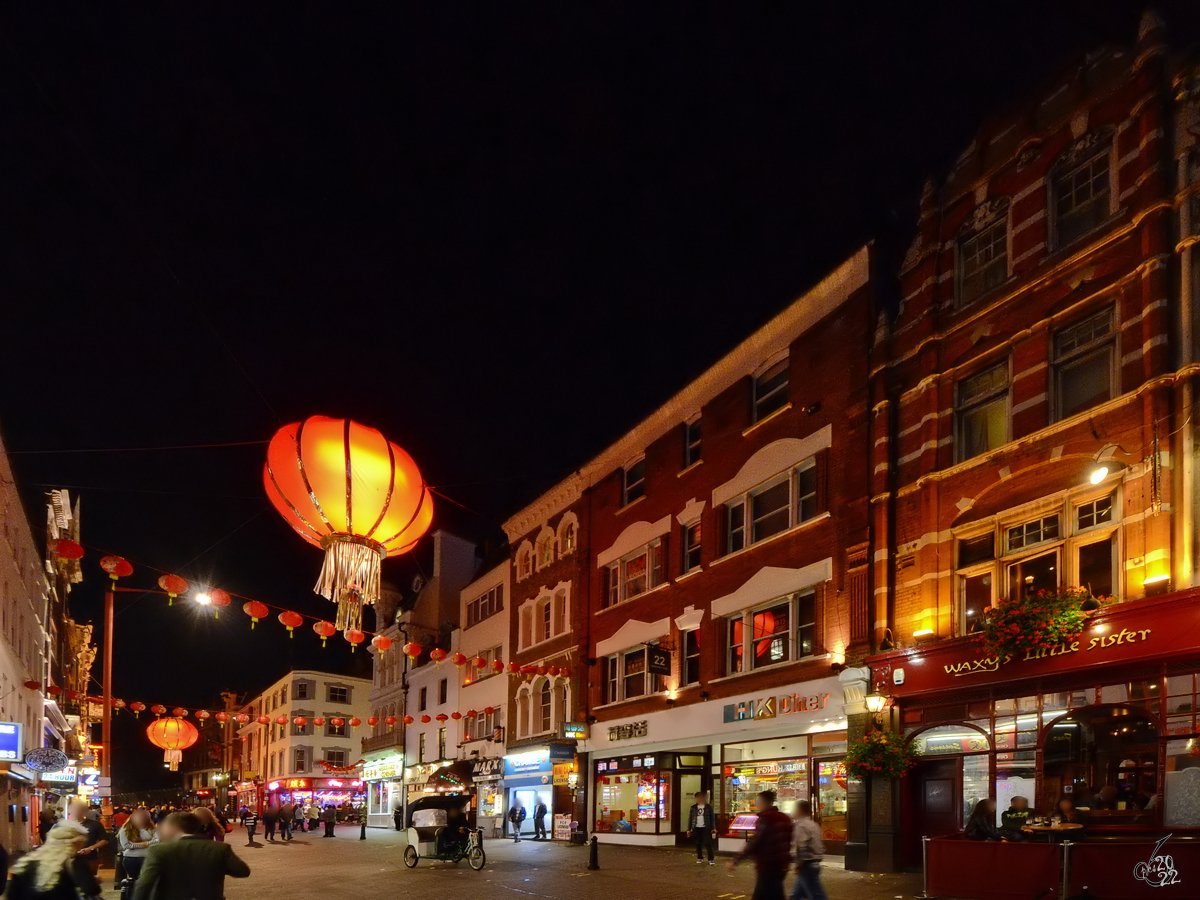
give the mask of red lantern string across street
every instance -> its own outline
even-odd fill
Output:
[[[445,723],[449,718],[446,714],[440,713],[435,716],[436,721],[440,723]]]
[[[185,708],[177,707],[172,710],[172,715],[178,718],[185,717],[188,712]]]
[[[384,718],[384,722],[387,726],[391,727],[395,725],[397,720],[395,716],[390,715]],[[411,717],[405,717],[406,719]]]
[[[173,605],[173,600],[178,596],[187,592],[189,585],[185,578],[173,574],[165,574],[159,577],[158,582],[159,587],[168,594],[168,606]]]
[[[434,648],[430,653],[430,659],[439,665],[446,660],[448,655],[446,651],[440,648]]]
[[[467,657],[458,651],[451,656],[451,662],[458,668],[462,668],[467,662]]]
[[[507,667],[508,675],[516,675],[520,673],[521,667],[518,663],[514,662],[510,662]]]
[[[369,726],[373,727],[377,725],[379,721],[379,717],[371,716],[366,720],[368,725]]]
[[[296,612],[290,610],[286,610],[278,615],[278,619],[287,629],[289,633],[289,637],[294,637],[294,628],[303,624],[303,618]]]
[[[357,717],[351,717],[348,724],[351,728],[355,728],[362,725],[362,720]],[[334,723],[338,722],[335,718]]]
[[[377,635],[370,641],[379,653],[385,653],[391,648],[393,643],[391,639],[384,635]]]
[[[256,719],[257,724],[264,725],[270,724],[270,717],[266,715],[259,715]]]
[[[333,623],[323,620],[319,620],[313,624],[312,628],[315,633],[321,637],[322,646],[326,646],[326,639],[336,633],[336,629]]]
[[[431,717],[427,714],[423,714],[420,718],[421,724],[429,724],[431,721]]]
[[[450,718],[456,721],[460,720],[462,717],[462,713],[455,711],[450,714]]]
[[[308,723],[308,719],[304,716],[298,716],[293,719],[293,724],[298,728],[304,729]]]
[[[350,641],[352,653],[356,650],[357,646],[365,640],[366,636],[364,632],[356,628],[348,628],[342,634],[349,643]]]
[[[195,714],[196,718],[203,721],[211,717],[211,713],[206,710],[198,710]]]
[[[193,724],[183,718],[173,717],[172,718],[158,719],[150,724],[147,729],[147,734],[152,743],[164,750],[164,759],[171,771],[177,771],[182,757],[182,751],[192,746],[198,738],[198,731]]]
[[[325,551],[324,565],[314,590],[337,604],[337,629],[362,629],[362,607],[378,601],[381,591],[381,565],[383,558],[409,551],[432,524],[433,500],[414,461],[407,453],[376,430],[345,419],[315,416],[283,426],[271,439],[264,471],[264,487],[274,507],[305,540]]]
[[[259,601],[249,601],[243,605],[243,612],[251,618],[251,628],[253,629],[259,620],[266,617],[269,613],[269,608],[263,603]]]
[[[467,709],[466,716],[473,719],[477,716],[477,711],[474,709]]]
[[[49,685],[45,691],[48,695],[57,697],[63,692],[60,686],[54,685]]]
[[[494,707],[489,706],[485,708],[484,713],[489,716],[494,715],[495,711]]]
[[[284,715],[280,715],[275,718],[275,723],[278,725],[283,726],[288,723],[288,718]]]
[[[113,699],[112,704],[113,709],[119,710],[125,708],[126,704],[124,700],[120,699]]]
[[[50,552],[59,559],[76,560],[81,559],[84,555],[83,547],[75,541],[64,538],[59,538],[52,540],[49,544]]]
[[[226,723],[231,719],[228,713],[222,711],[217,713],[213,716],[215,720],[221,723]]]
[[[145,704],[139,701],[134,701],[129,703],[128,707],[134,714],[136,718],[141,711],[145,711],[146,707]]]
[[[133,566],[123,558],[118,556],[106,556],[100,560],[100,566],[108,573],[111,580],[115,582],[121,577],[127,577],[133,573]]]
[[[334,717],[329,720],[329,722],[332,726],[336,728],[341,728],[346,724],[346,720],[341,717]]]
[[[236,714],[233,718],[236,723],[241,724],[245,724],[249,722],[250,718],[249,714]]]
[[[31,690],[39,690],[42,686],[40,682],[36,681],[24,681],[24,687]]]
[[[503,660],[496,659],[491,664],[492,671],[496,674],[503,674],[505,667]]]
[[[315,717],[312,721],[314,726],[317,728],[323,728],[326,723],[326,719],[323,717]]]
[[[214,610],[214,618],[219,618],[219,609],[230,605],[232,599],[228,592],[220,589],[214,589],[209,592],[209,601]]]
[[[150,707],[150,711],[157,716],[163,716],[167,711],[166,707],[160,704],[157,704]]]
[[[403,653],[411,659],[417,659],[421,654],[423,648],[415,642],[407,642],[402,647]]]
[[[472,661],[472,663],[476,669],[481,669],[485,668],[488,664],[488,660],[481,656],[476,656]]]

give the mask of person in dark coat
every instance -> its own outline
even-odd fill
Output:
[[[525,808],[519,801],[515,801],[508,814],[508,820],[512,826],[515,842],[521,842],[521,826],[526,818],[526,812]]]
[[[546,818],[548,814],[548,809],[546,804],[539,794],[535,800],[535,806],[533,814],[535,829],[534,840],[547,840]]]
[[[337,813],[336,808],[332,805],[327,805],[321,812],[321,820],[324,824],[325,830],[323,837],[330,838],[335,837],[335,829]]]
[[[133,900],[223,900],[225,876],[247,877],[251,874],[248,865],[236,855],[227,843],[207,839],[201,834],[204,826],[196,815],[186,812],[176,812],[167,816],[159,828],[162,842],[149,849],[143,869],[134,889]]]
[[[394,826],[396,831],[404,831],[404,816],[402,807],[398,805],[393,812],[393,816]]]
[[[995,823],[996,815],[996,808],[995,801],[989,798],[984,798],[977,803],[964,829],[965,835],[969,840],[978,841],[1012,841],[1021,839],[1021,832],[1011,832],[997,827]]]
[[[793,823],[791,818],[777,808],[775,791],[763,791],[756,796],[756,807],[758,814],[754,835],[737,856],[727,864],[729,869],[734,869],[740,861],[748,856],[754,856],[756,867],[756,882],[752,900],[784,900],[784,882],[792,861],[792,843]]]
[[[64,822],[50,829],[42,846],[24,856],[13,866],[11,879],[5,897],[9,900],[77,900],[101,896],[101,887],[86,861],[79,855],[89,839],[85,829],[76,823]]]
[[[264,835],[267,841],[271,842],[275,842],[275,837],[276,829],[279,817],[279,808],[273,804],[269,804],[263,812],[262,819],[264,830]]]

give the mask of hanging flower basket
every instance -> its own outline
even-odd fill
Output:
[[[905,740],[904,736],[892,732],[874,731],[851,743],[845,761],[845,770],[850,777],[864,779],[876,775],[881,775],[891,780],[901,778],[915,763],[918,752],[913,744]]]
[[[1003,661],[1023,659],[1030,652],[1048,651],[1074,641],[1082,631],[1090,615],[1080,606],[1093,597],[1089,590],[1081,587],[1063,587],[1053,590],[1042,590],[1023,601],[1000,600],[996,606],[986,612],[982,635],[986,655]],[[1094,598],[1103,603],[1108,598]]]

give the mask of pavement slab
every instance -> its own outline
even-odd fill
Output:
[[[458,864],[422,860],[414,870],[403,867],[401,834],[392,830],[367,829],[367,840],[360,842],[358,827],[339,827],[335,838],[327,839],[316,833],[297,835],[291,844],[266,843],[260,838],[250,847],[240,826],[226,838],[253,870],[249,879],[226,879],[226,900],[369,900],[411,896],[434,897],[547,898],[554,900],[625,900],[630,897],[657,900],[750,900],[753,890],[753,865],[748,863],[729,873],[719,855],[716,866],[697,865],[689,848],[645,848],[601,844],[599,851],[600,871],[588,871],[588,847],[552,842],[484,840],[488,865],[474,873],[464,861]],[[834,856],[823,869],[824,884],[831,900],[907,900],[920,891],[920,876],[911,874],[877,875],[845,871]],[[118,895],[109,885],[105,898]]]

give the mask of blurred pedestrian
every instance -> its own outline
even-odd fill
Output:
[[[243,823],[247,832],[247,844],[253,844],[255,835],[259,820],[259,818],[257,814],[248,809],[243,809]]]
[[[828,900],[820,878],[820,870],[823,856],[825,851],[820,826],[813,820],[811,802],[807,800],[801,800],[796,803],[796,815],[794,829],[794,851],[798,877],[793,889],[792,900]]]
[[[108,845],[109,841],[109,834],[101,823],[88,815],[90,809],[88,804],[84,801],[78,799],[71,802],[69,808],[70,820],[84,829],[88,839],[79,852],[80,856],[87,864],[93,876],[98,875],[99,867],[99,850]]]
[[[510,809],[508,819],[513,828],[514,842],[521,842],[521,826],[526,817],[526,810],[519,800],[515,800],[513,805]]]
[[[202,806],[194,808],[192,812],[200,821],[203,830],[197,835],[215,841],[223,842],[225,838],[225,831],[213,811],[207,807]]]
[[[330,838],[335,837],[335,828],[337,813],[336,807],[328,804],[320,813],[321,820],[323,821],[325,830],[323,837]]]
[[[42,846],[25,855],[14,864],[11,878],[5,897],[9,900],[76,900],[101,897],[101,886],[81,853],[89,839],[87,831],[78,822],[63,822],[50,829]]]
[[[165,817],[159,828],[161,842],[151,847],[134,889],[133,900],[223,900],[225,875],[241,878],[250,876],[250,869],[227,844],[206,839],[203,833],[204,825],[195,813],[175,812]]]
[[[279,825],[281,837],[284,842],[291,842],[292,838],[292,831],[295,819],[296,812],[295,807],[292,803],[288,802],[282,805],[279,810]]]
[[[138,807],[131,813],[117,832],[118,843],[122,856],[124,869],[127,877],[136,880],[141,871],[148,848],[158,840],[156,830],[147,810],[143,807]]]
[[[46,842],[48,832],[54,827],[57,822],[57,816],[53,806],[46,806],[39,810],[37,831],[39,838],[39,842],[43,844]]]
[[[533,815],[535,830],[534,840],[547,840],[546,818],[548,814],[548,808],[541,795],[537,795],[535,799],[535,805]]]
[[[792,859],[791,849],[793,824],[791,818],[777,809],[775,805],[776,795],[774,791],[762,791],[756,797],[757,820],[754,835],[737,856],[727,864],[730,870],[735,869],[738,863],[748,856],[754,856],[756,867],[756,882],[752,900],[784,900],[784,881]]]
[[[307,827],[309,832],[313,832],[317,829],[320,816],[320,809],[314,798],[307,806],[304,811],[304,815],[307,822]]]
[[[265,839],[269,842],[275,842],[275,837],[279,814],[279,809],[274,803],[270,803],[263,812],[262,819]]]

